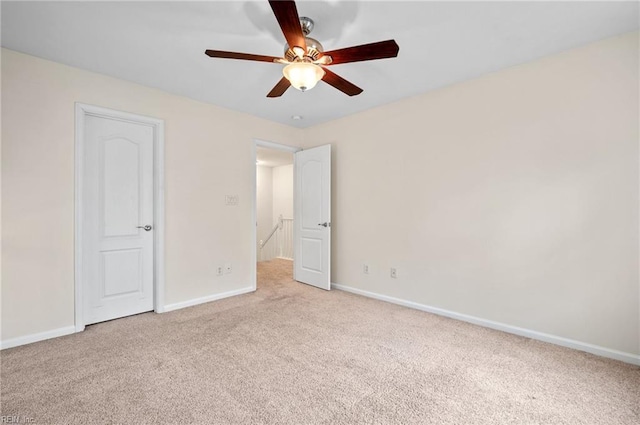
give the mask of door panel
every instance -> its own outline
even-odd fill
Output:
[[[85,121],[84,195],[83,240],[83,263],[86,268],[83,279],[85,310],[85,325],[153,310],[153,229],[146,231],[138,226],[153,225],[153,128],[147,125],[102,117],[88,116]]]
[[[322,272],[322,238],[302,238],[301,243],[302,243],[301,252],[301,267],[306,270],[314,272]]]
[[[138,233],[136,227],[140,217],[140,183],[141,175],[140,147],[137,143],[122,137],[100,140],[102,150],[101,173],[101,182],[103,219],[101,220],[104,236],[130,236]]]
[[[143,265],[142,263],[143,257],[141,254],[141,249],[130,249],[132,250],[109,251],[101,253],[102,257],[102,280],[102,298],[131,294],[143,290],[140,286],[142,281],[141,277]]]
[[[328,290],[330,289],[330,260],[331,212],[330,208],[331,188],[331,148],[329,144],[319,147],[301,151],[295,154],[295,172],[294,247],[294,276],[295,280]]]
[[[303,229],[308,230],[317,230],[318,224],[322,222],[322,183],[321,179],[322,173],[322,163],[314,159],[309,159],[302,164],[300,168],[300,190],[305,196],[301,196],[302,216],[302,220],[301,224]]]

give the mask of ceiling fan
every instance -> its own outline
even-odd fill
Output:
[[[326,68],[331,65],[396,57],[400,48],[394,40],[389,40],[324,52],[322,45],[315,39],[308,37],[314,26],[313,20],[306,17],[299,17],[294,0],[270,0],[269,3],[287,41],[284,58],[269,56],[214,50],[206,50],[205,54],[211,57],[217,58],[238,59],[286,64],[283,70],[284,76],[267,95],[267,97],[280,97],[292,84],[297,90],[305,91],[314,87],[319,80],[323,81],[350,96],[359,95],[363,90]]]

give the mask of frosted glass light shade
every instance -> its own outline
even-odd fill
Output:
[[[308,90],[314,87],[320,79],[324,76],[325,72],[320,66],[307,62],[296,62],[288,65],[283,69],[283,74],[291,84],[295,88],[302,91]]]

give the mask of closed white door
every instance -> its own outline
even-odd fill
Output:
[[[83,190],[83,279],[85,315],[85,325],[153,310],[153,268],[154,256],[153,205],[153,156],[154,140],[153,127],[144,124],[88,115],[85,120],[84,137]]]
[[[294,279],[330,291],[331,213],[331,145],[326,145],[301,151],[295,153],[295,177],[294,196],[295,200],[294,217]]]

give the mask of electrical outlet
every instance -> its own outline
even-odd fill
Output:
[[[390,268],[390,277],[395,279],[396,277],[397,279],[397,272],[396,268],[392,268],[394,267]]]
[[[368,264],[365,263],[363,266],[363,273],[365,274],[369,274],[369,268]]]
[[[232,271],[232,266],[229,262],[229,264],[225,264],[224,269],[224,273],[227,274],[231,273]]]
[[[217,277],[218,276],[224,275],[223,274],[223,268],[222,266],[218,266],[216,270]]]

